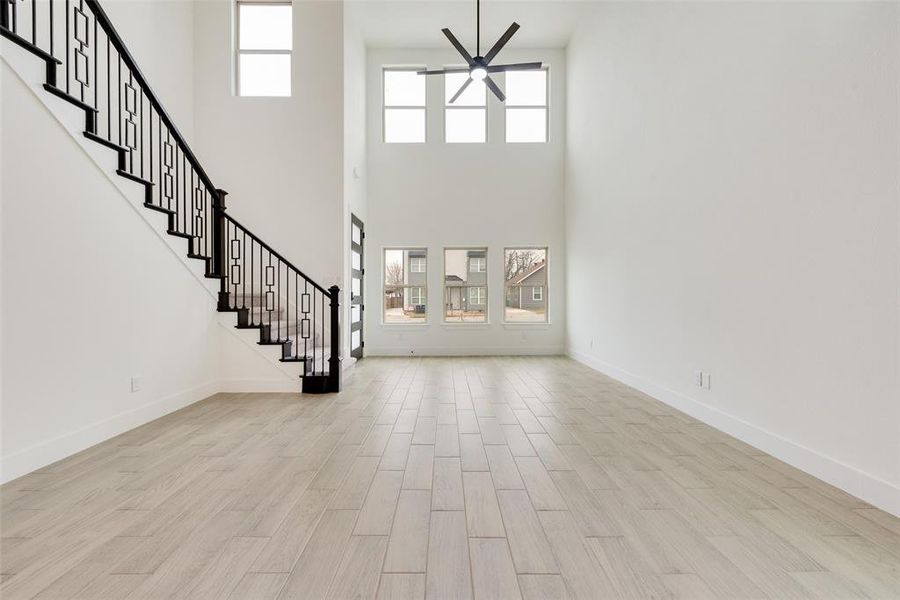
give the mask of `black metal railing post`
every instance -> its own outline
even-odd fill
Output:
[[[339,311],[339,296],[340,290],[338,286],[334,285],[329,288],[330,306],[330,350],[328,384],[329,392],[336,393],[340,391],[341,385],[341,367],[340,344]]]
[[[5,29],[10,30],[10,13],[12,2],[14,0],[0,0],[0,27]]]
[[[212,197],[213,205],[212,248],[212,273],[220,277],[220,289],[218,299],[218,309],[227,310],[230,305],[225,276],[227,267],[226,242],[227,238],[225,212],[226,208],[225,199],[227,192],[221,189],[216,189]]]

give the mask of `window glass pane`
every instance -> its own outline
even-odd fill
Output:
[[[409,70],[398,71],[394,70],[384,70],[384,106],[425,106],[425,85],[426,75],[417,75],[415,71]]]
[[[547,117],[545,108],[506,108],[506,142],[513,143],[546,142],[547,136],[546,126]]]
[[[505,281],[504,318],[505,322],[547,322],[547,252],[545,248],[518,248],[516,249],[506,249],[504,253],[504,277]]]
[[[291,90],[291,56],[287,54],[240,54],[239,59],[239,79],[240,85],[239,96],[290,96]]]
[[[384,109],[384,127],[385,143],[420,143],[425,142],[425,109]]]
[[[486,248],[472,248],[470,249],[445,249],[444,304],[444,319],[448,322],[487,322],[487,265]],[[478,265],[483,262],[485,267],[479,271]]]
[[[445,142],[450,143],[484,143],[486,139],[486,109],[458,109],[446,108],[445,113]]]
[[[292,26],[291,5],[239,4],[239,48],[245,50],[292,50]]]
[[[533,71],[510,71],[506,73],[506,101],[509,106],[543,106],[547,104],[547,70],[535,70]]]
[[[428,262],[425,249],[390,249],[384,251],[384,286],[383,315],[384,323],[424,323],[426,319],[427,295],[427,277],[424,266]],[[417,270],[421,265],[422,271],[413,270],[413,264]]]
[[[483,81],[472,81],[458,99],[450,105],[451,99],[469,78],[468,73],[451,73],[445,75],[445,105],[450,106],[486,106],[486,87]]]

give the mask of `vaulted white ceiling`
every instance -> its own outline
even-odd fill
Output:
[[[475,0],[352,0],[345,3],[345,16],[348,26],[348,34],[361,35],[367,46],[375,48],[444,48],[449,44],[440,30],[448,26],[465,46],[475,48]],[[513,21],[519,22],[521,28],[510,43],[510,48],[546,48],[565,47],[574,31],[585,2],[562,0],[482,0],[481,11],[482,53],[486,51],[500,36]]]

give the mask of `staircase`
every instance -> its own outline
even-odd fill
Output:
[[[85,111],[85,137],[117,153],[117,174],[143,187],[144,207],[167,215],[168,234],[186,240],[188,258],[203,261],[206,278],[219,281],[217,311],[235,313],[237,329],[258,329],[260,346],[278,346],[280,361],[300,365],[303,393],[340,392],[341,374],[338,286],[323,288],[225,211],[226,192],[216,187],[172,121],[97,0],[0,0],[0,34],[44,61],[46,68],[45,90]]]

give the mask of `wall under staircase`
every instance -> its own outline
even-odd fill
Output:
[[[0,449],[0,482],[7,481],[220,391],[298,391],[300,366],[279,363],[277,351],[256,344],[260,332],[234,330],[235,313],[216,313],[217,280],[204,279],[203,262],[185,259],[185,240],[166,236],[166,215],[144,209],[142,187],[115,175],[116,153],[83,138],[84,112],[42,90],[44,67],[42,61],[3,38],[0,83],[2,98],[2,253],[2,349],[0,353],[2,388],[2,445]],[[156,59],[161,66],[190,64],[191,40],[178,38],[178,28],[166,31],[167,46]],[[144,21],[148,29],[134,36],[139,55],[142,35],[151,40],[174,16]],[[169,75],[169,97],[176,97],[192,70],[186,66],[180,77]],[[171,12],[180,3],[158,3],[159,10]],[[173,103],[184,111],[193,107],[192,100]],[[190,26],[180,32],[190,37]]]

